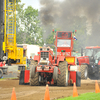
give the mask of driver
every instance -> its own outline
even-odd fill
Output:
[[[66,40],[65,42],[64,40],[63,45],[64,46],[70,47],[69,46]]]

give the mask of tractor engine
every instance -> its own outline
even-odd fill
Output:
[[[49,50],[51,49],[47,48],[40,48],[40,59],[39,64],[42,65],[49,65]]]
[[[41,69],[44,70],[49,70],[50,67],[48,67],[52,64],[52,60],[53,52],[49,47],[42,47],[44,48],[40,48],[40,53],[39,58],[40,56],[39,65],[40,67],[41,65]]]
[[[42,47],[44,48],[40,48],[39,56],[38,67],[37,65],[36,70],[39,74],[39,82],[42,83],[46,83],[47,81],[51,82],[52,81],[53,73],[53,67],[54,69],[53,62],[53,51],[48,47]]]

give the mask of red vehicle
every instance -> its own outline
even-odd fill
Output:
[[[1,62],[0,63],[0,78],[4,77],[3,76],[3,74],[7,74],[8,72],[8,67],[5,66],[6,61],[5,63],[5,61]]]
[[[49,45],[45,46],[41,48],[40,49],[40,53],[39,51],[38,55],[34,56],[34,60],[31,61],[30,71],[26,70],[25,71],[21,71],[20,76],[19,84],[23,84],[29,82],[30,80],[30,85],[35,85],[33,86],[39,85],[46,84],[46,83],[55,85],[60,86],[67,86],[68,84],[71,85],[75,82],[77,86],[80,86],[81,84],[81,76],[80,67],[81,66],[77,65],[76,60],[77,58],[71,55],[73,48],[73,40],[72,32],[63,32],[59,31],[61,32],[56,32],[56,38],[55,43],[56,55],[54,55],[52,50],[47,46],[51,46]]]
[[[81,78],[83,79],[87,79],[88,76],[90,79],[99,79],[100,77],[100,46],[89,46],[91,47],[86,47],[85,52],[84,50],[84,55],[83,57],[83,53],[82,51],[82,56],[77,58],[78,60],[78,64],[81,65]]]

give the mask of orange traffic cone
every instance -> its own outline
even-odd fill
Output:
[[[97,80],[95,82],[95,93],[99,93],[100,91],[99,86]]]
[[[74,82],[73,91],[73,97],[77,97],[78,95],[76,85]]]
[[[48,85],[46,85],[45,96],[44,95],[44,100],[50,100],[49,90]]]
[[[12,100],[17,100],[16,97],[15,88],[13,88],[11,99]]]

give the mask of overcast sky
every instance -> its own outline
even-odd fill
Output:
[[[25,7],[24,5],[25,9],[26,7],[31,5],[34,9],[36,9],[40,10],[41,5],[40,4],[39,0],[21,0],[22,3],[25,3]],[[61,2],[65,0],[54,0],[56,1],[60,1]]]
[[[21,0],[22,3],[25,3],[25,9],[26,7],[31,5],[32,7],[36,9],[40,9],[40,5],[39,0]]]

